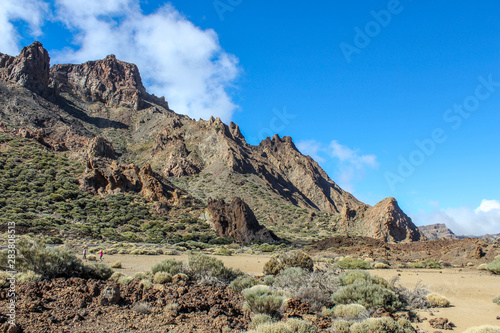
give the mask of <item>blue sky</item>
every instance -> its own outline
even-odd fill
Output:
[[[443,222],[460,234],[500,233],[500,8],[496,1],[439,3],[407,0],[364,1],[335,3],[287,1],[279,3],[237,0],[197,1],[77,0],[3,0],[0,12],[0,52],[14,54],[34,40],[40,40],[49,51],[53,63],[93,61],[113,52],[120,59],[138,64],[148,91],[167,97],[173,109],[196,118],[207,118],[212,114],[237,123],[250,143],[255,144],[275,132],[292,137],[301,151],[314,157],[336,182],[362,200],[372,205],[386,197],[393,196],[418,225]]]

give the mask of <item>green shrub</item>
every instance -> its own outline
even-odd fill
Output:
[[[373,264],[373,268],[378,269],[388,269],[389,267],[389,265],[384,263],[378,262],[377,262]]]
[[[256,285],[251,288],[243,290],[243,296],[245,297],[246,301],[244,305],[244,308],[249,311],[255,313],[267,314],[271,316],[276,316],[283,302],[283,297],[272,292],[271,292],[269,287],[264,285]]]
[[[276,277],[273,286],[280,288],[288,288],[297,290],[301,286],[303,285],[306,279],[307,274],[302,268],[296,267],[293,267],[282,270]]]
[[[487,270],[487,264],[485,263],[481,264],[476,268],[479,270]]]
[[[111,275],[110,279],[114,281],[118,282],[119,278],[122,278],[120,277],[124,276],[126,275],[120,272],[115,272]]]
[[[234,253],[229,249],[225,248],[220,248],[213,252],[214,255],[226,256],[230,256]]]
[[[188,262],[188,270],[190,275],[195,279],[200,279],[208,276],[212,276],[225,282],[230,282],[239,276],[245,274],[240,271],[229,268],[226,268],[221,260],[205,255],[197,254],[189,257]]]
[[[494,297],[492,301],[497,304],[500,305],[500,295],[495,297]]]
[[[153,280],[156,283],[162,284],[173,281],[172,280],[172,275],[166,272],[158,272],[154,275]]]
[[[251,323],[249,325],[250,328],[255,328],[260,325],[264,324],[268,324],[273,322],[273,321],[272,317],[266,314],[262,314],[258,313],[259,314],[254,314],[252,317]]]
[[[104,265],[84,265],[82,261],[69,251],[59,247],[55,248],[47,248],[44,242],[40,240],[34,241],[21,238],[17,244],[18,255],[16,258],[16,267],[19,272],[32,271],[37,274],[43,279],[79,277],[84,278],[107,279],[112,275],[112,270],[108,267]],[[5,249],[0,256],[0,267],[4,270],[8,270],[8,253]]]
[[[152,273],[155,274],[158,272],[166,272],[172,275],[174,275],[182,271],[183,269],[183,263],[174,259],[167,259],[153,266],[151,270]]]
[[[259,283],[259,280],[251,276],[247,275],[242,275],[237,278],[231,282],[230,286],[238,293],[245,289],[246,289],[250,288]]]
[[[41,275],[35,273],[35,272],[28,270],[28,271],[16,274],[16,282],[22,283],[38,281],[41,280]]]
[[[185,282],[189,281],[189,276],[183,273],[176,273],[172,278],[172,283],[176,284],[177,283],[181,282]]]
[[[353,324],[350,328],[350,332],[355,333],[383,332],[392,333],[400,332],[397,327],[396,323],[392,318],[386,317],[380,318],[369,318],[362,322]]]
[[[133,278],[129,276],[121,276],[119,277],[117,282],[120,284],[127,285],[133,280]]]
[[[133,278],[135,279],[139,279],[139,280],[147,278],[147,274],[144,272],[138,272],[134,274]]]
[[[309,322],[299,319],[291,318],[284,322],[282,321],[274,323],[264,323],[256,327],[256,329],[248,332],[249,333],[313,333],[317,332],[316,328]]]
[[[450,306],[450,302],[448,299],[441,295],[435,293],[431,293],[426,296],[428,301],[430,302],[431,306],[436,307],[446,307]]]
[[[148,290],[148,289],[152,288],[152,284],[151,280],[144,278],[146,279],[142,279],[139,283],[142,287],[144,291]]]
[[[97,261],[97,259],[96,255],[90,254],[88,255],[87,256],[87,260],[90,261]]]
[[[487,270],[494,274],[500,274],[500,259],[496,259],[487,265],[486,268]]]
[[[332,326],[333,332],[340,333],[348,333],[350,332],[350,328],[353,322],[352,321],[340,320],[336,320],[332,322]]]
[[[334,307],[332,313],[336,318],[341,318],[347,320],[354,320],[366,318],[368,317],[368,313],[365,307],[359,304],[339,304]]]
[[[340,260],[336,262],[336,265],[342,268],[347,269],[369,269],[371,265],[367,262],[363,260],[354,258],[347,257],[345,258]]]
[[[109,266],[112,268],[122,268],[122,263],[118,261],[113,263]]]
[[[282,270],[287,268],[296,267],[302,268],[308,271],[312,271],[314,264],[312,258],[305,253],[301,251],[294,251],[290,252],[284,253],[271,257],[270,259],[265,265],[263,271],[265,275],[276,275]]]
[[[396,312],[402,305],[397,296],[388,286],[388,282],[378,277],[373,277],[368,274],[369,273],[358,271],[342,273],[338,279],[343,287],[336,291],[332,296],[332,301],[336,304],[350,304],[355,303],[360,304],[369,309],[378,308],[382,307],[383,308],[390,312]]]

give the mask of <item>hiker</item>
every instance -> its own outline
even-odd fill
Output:
[[[102,249],[101,251],[100,249],[99,256],[99,260],[102,261],[103,253]]]
[[[87,250],[85,246],[83,249],[83,253],[82,258],[84,260],[88,259],[86,258]]]

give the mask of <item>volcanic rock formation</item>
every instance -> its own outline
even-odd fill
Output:
[[[209,200],[205,213],[205,217],[214,228],[220,237],[231,237],[235,242],[248,244],[257,240],[266,243],[276,243],[279,239],[269,230],[259,224],[254,214],[248,205],[240,198],[235,197],[230,204],[226,204],[223,199],[215,200]]]

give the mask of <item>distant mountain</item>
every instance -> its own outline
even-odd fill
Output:
[[[17,58],[0,53],[0,124],[3,131],[37,141],[49,150],[80,162],[86,167],[79,177],[80,188],[90,194],[103,196],[124,192],[137,193],[154,206],[158,214],[172,215],[179,209],[191,209],[191,216],[200,216],[210,199],[223,199],[229,203],[236,197],[241,198],[255,214],[257,220],[281,237],[307,239],[330,236],[336,233],[366,236],[390,242],[404,242],[420,240],[422,236],[419,230],[397,204],[394,198],[385,199],[373,207],[363,203],[339,187],[313,159],[300,153],[290,137],[275,136],[264,140],[257,146],[248,144],[235,123],[225,124],[218,118],[197,121],[173,111],[165,100],[148,93],[144,87],[137,66],[117,60],[112,54],[104,59],[76,65],[64,64],[51,67],[49,54],[38,41],[22,50]]]
[[[428,240],[439,239],[459,239],[459,237],[453,233],[453,231],[448,228],[445,224],[437,223],[439,224],[435,224],[423,226],[419,226],[418,228],[422,233]]]

